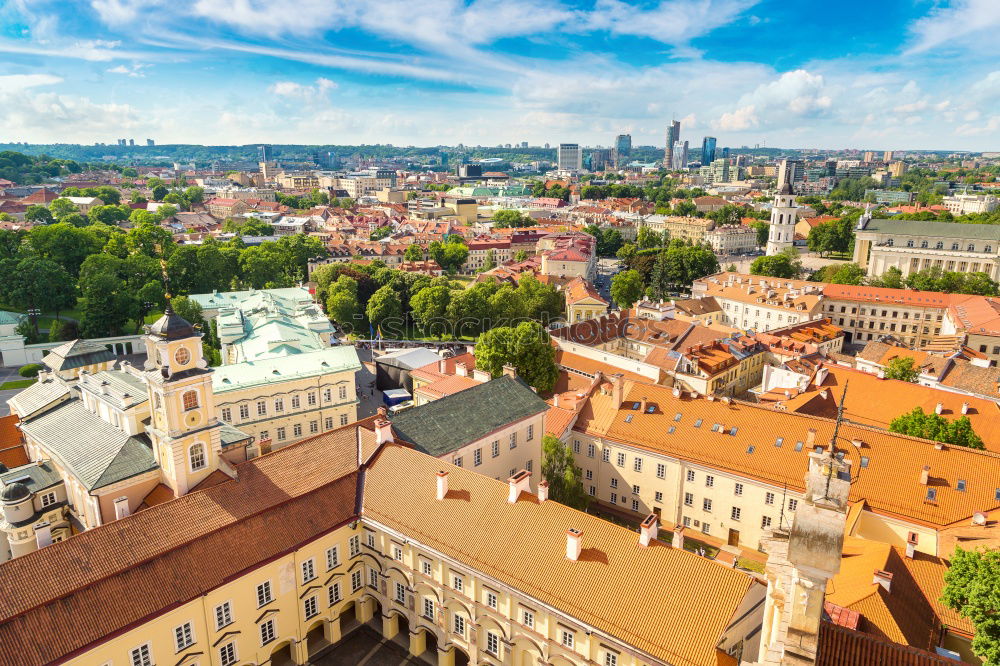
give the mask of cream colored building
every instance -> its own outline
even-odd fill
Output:
[[[738,328],[765,331],[821,317],[822,284],[805,281],[728,273],[721,273],[696,280],[692,286],[692,298],[713,297],[722,309],[722,324]]]
[[[703,242],[707,243],[716,254],[745,254],[756,250],[758,246],[756,230],[750,227],[736,226],[723,226],[704,233]]]
[[[667,231],[670,239],[679,239],[688,240],[695,244],[703,242],[707,233],[715,229],[716,223],[711,218],[705,218],[659,215],[652,215],[644,218],[640,226],[645,226],[660,234]]]

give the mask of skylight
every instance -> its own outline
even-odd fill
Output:
[[[654,403],[650,403],[647,407],[645,412],[650,414],[655,413],[656,408],[656,404]]]
[[[673,426],[670,426],[668,430],[668,434],[672,434],[674,433],[676,428],[672,425]],[[998,494],[1000,494],[1000,489],[998,489]]]
[[[729,433],[731,436],[735,436],[737,434],[738,430],[738,428],[734,426],[734,427],[731,428]]]
[[[861,467],[866,469],[869,465],[870,459],[866,456],[862,456],[861,459]]]
[[[932,501],[936,500],[936,496],[937,490],[934,488],[928,488],[927,491],[926,498],[928,501]]]
[[[961,492],[965,492],[967,487],[966,480],[960,478],[957,482],[957,490]]]
[[[694,424],[695,429],[696,428],[698,428],[702,425],[703,421],[702,419],[698,419]]]
[[[750,454],[754,453],[755,449],[755,447],[754,445],[750,445],[747,449],[747,453]]]
[[[632,420],[633,415],[631,414],[630,414],[625,417],[625,421],[626,423],[630,423]]]
[[[781,437],[777,437],[775,441],[775,447],[781,447],[783,443],[783,438]]]
[[[680,422],[679,421],[681,420],[682,416],[682,414],[678,412],[678,413],[675,414],[674,421]]]
[[[803,447],[803,442],[799,441],[797,441],[795,447],[794,451],[798,452],[802,451]]]
[[[638,410],[640,407],[640,403],[638,402],[633,402],[631,408],[633,410]]]

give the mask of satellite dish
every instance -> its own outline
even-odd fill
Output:
[[[981,512],[975,512],[972,520],[973,524],[978,525],[984,525],[986,522],[986,515]]]

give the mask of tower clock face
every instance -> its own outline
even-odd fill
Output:
[[[193,410],[185,413],[185,424],[189,427],[196,427],[201,421],[201,416],[198,410]]]
[[[181,347],[176,350],[174,357],[175,361],[180,365],[186,365],[190,360],[190,353],[186,347]]]

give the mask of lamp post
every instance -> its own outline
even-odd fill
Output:
[[[39,316],[41,312],[40,309],[34,308],[28,308],[27,313],[31,319],[35,330],[36,335],[40,335],[39,330],[37,317]]]

